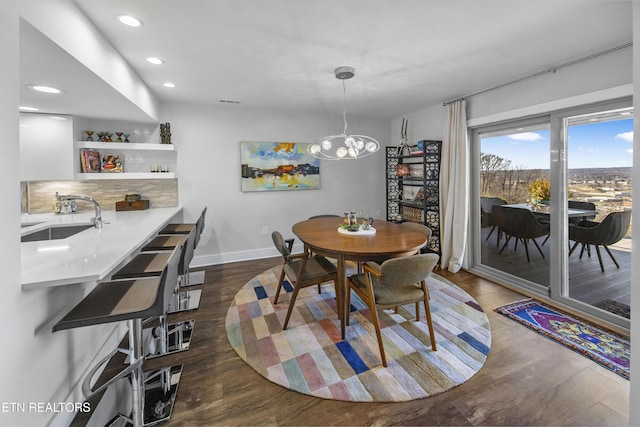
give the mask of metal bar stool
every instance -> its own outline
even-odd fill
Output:
[[[175,295],[179,294],[179,279],[177,274],[175,282],[167,284],[172,288],[173,292],[166,310],[162,315],[155,318],[146,319],[145,324],[158,321],[158,326],[151,325],[143,329],[143,339],[145,347],[145,356],[151,358],[188,350],[189,349],[195,321],[191,320],[168,324],[167,319],[169,308],[175,299]],[[111,280],[124,280],[143,277],[156,277],[161,275],[165,264],[169,256],[177,250],[179,254],[178,267],[179,272],[185,256],[185,250],[188,245],[179,245],[171,252],[164,251],[154,252],[142,252],[137,255],[123,267],[111,276]]]
[[[189,234],[195,226],[196,232],[196,236],[194,248],[197,248],[201,235],[205,227],[205,220],[207,211],[207,207],[205,207],[195,224],[189,223],[179,223],[166,225],[158,234],[161,235],[171,235],[176,234],[180,235],[185,234]],[[188,274],[187,283],[183,286],[190,286],[204,284],[205,278],[205,271],[196,271]]]
[[[196,229],[194,228],[188,235],[158,235],[155,237],[140,250],[143,252],[152,252],[172,250],[179,245],[183,245],[183,252],[179,267],[179,280],[178,290],[169,307],[169,313],[173,313],[198,309],[202,290],[199,289],[187,291],[183,290],[189,279],[189,265],[193,257],[195,247]]]
[[[180,251],[177,247],[167,258],[161,276],[100,283],[66,315],[53,326],[53,332],[88,326],[126,321],[128,326],[128,349],[116,349],[103,359],[89,372],[82,385],[83,395],[88,399],[106,390],[117,381],[127,377],[131,385],[131,412],[127,414],[118,413],[110,422],[122,419],[136,427],[148,426],[168,420],[171,416],[182,371],[182,364],[147,372],[143,371],[144,359],[142,337],[142,322],[144,318],[161,316],[165,312],[173,291],[173,284],[177,279]],[[91,384],[96,373],[118,352],[128,353],[128,366],[95,389]]]

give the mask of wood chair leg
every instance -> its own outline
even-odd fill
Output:
[[[429,301],[428,303],[428,298],[425,297],[424,302],[426,319],[430,335],[431,346],[433,351],[437,351],[435,336],[430,308]],[[424,280],[422,286],[426,296],[428,292],[428,289]]]
[[[382,363],[384,367],[387,367],[387,363],[381,334],[377,310],[373,301],[369,301],[369,305],[371,312],[378,342]]]
[[[420,304],[418,300],[415,304],[416,317],[416,321],[419,321],[420,319]]]
[[[283,327],[283,330],[286,330],[287,328],[294,305],[299,291],[299,288],[296,286],[294,289],[289,305],[287,312],[287,313]]]
[[[276,294],[274,300],[274,304],[278,304],[277,303],[282,286],[285,277],[285,273],[284,268],[283,268],[281,273],[277,289]]]
[[[350,311],[351,291],[351,279],[346,280],[348,283],[346,284],[348,287],[346,298],[346,311],[345,315],[346,317],[345,322],[346,326],[349,326],[350,322]]]

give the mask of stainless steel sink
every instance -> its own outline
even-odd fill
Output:
[[[59,226],[53,226],[28,234],[22,235],[21,242],[30,242],[48,240],[54,240],[63,239],[72,236],[89,228],[93,228],[93,225],[89,224],[83,224],[81,225]]]

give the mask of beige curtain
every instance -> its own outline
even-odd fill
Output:
[[[445,124],[442,153],[440,181],[441,238],[441,267],[455,273],[461,269],[467,241],[469,209],[469,141],[466,123],[466,100],[461,100],[447,104],[447,116]]]

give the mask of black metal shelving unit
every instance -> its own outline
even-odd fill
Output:
[[[386,147],[386,181],[387,221],[401,222],[406,221],[419,222],[429,227],[432,231],[432,235],[427,245],[426,250],[441,254],[440,239],[440,214],[439,181],[441,158],[442,141],[430,140],[423,140],[417,145],[410,147],[411,155],[406,152],[399,154],[398,147]],[[398,171],[404,167],[404,175]],[[423,150],[418,150],[419,146]]]

